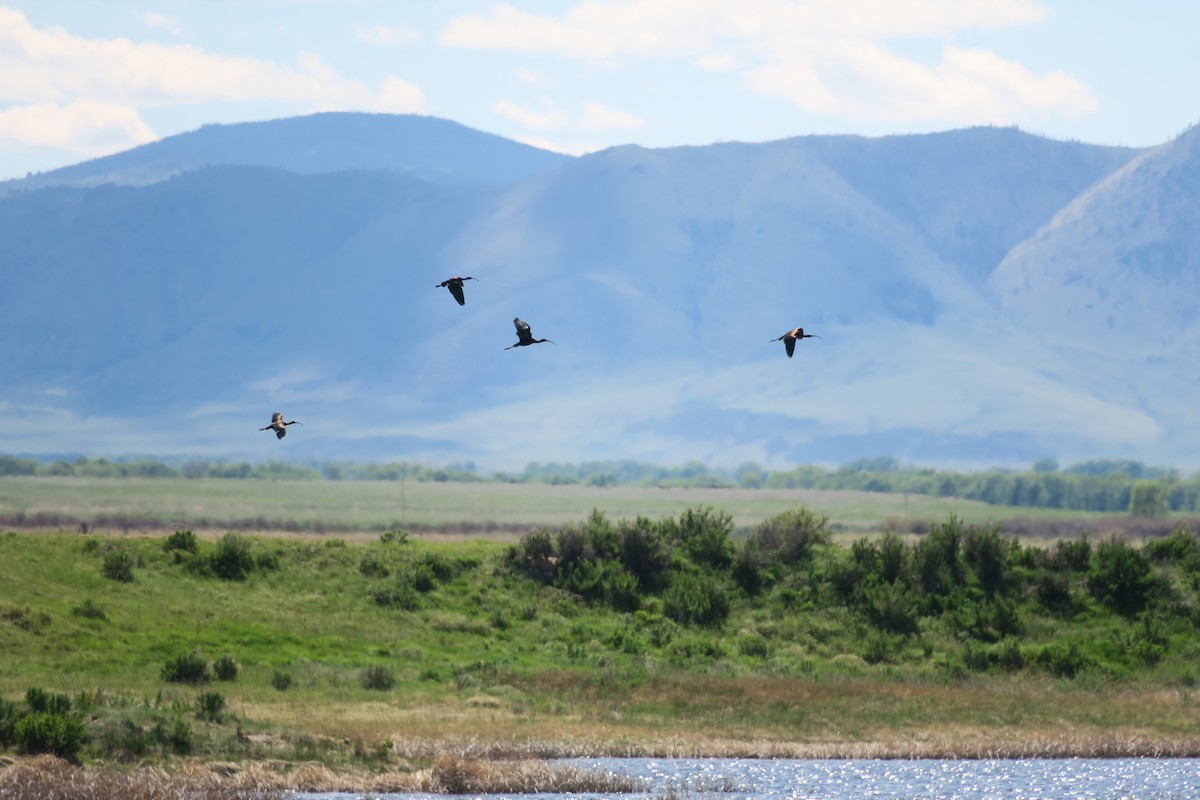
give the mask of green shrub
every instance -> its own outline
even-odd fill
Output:
[[[638,588],[638,581],[636,577],[610,561],[610,568],[606,570],[602,585],[604,602],[613,609],[620,612],[631,613],[639,609],[641,602],[641,598]]]
[[[881,581],[890,583],[899,580],[904,573],[907,556],[907,549],[902,539],[889,531],[881,537],[879,543],[879,577]]]
[[[370,690],[387,691],[393,688],[395,684],[395,678],[393,672],[387,667],[380,665],[373,665],[365,669],[362,676],[362,683],[363,687]]]
[[[665,616],[681,624],[711,627],[718,627],[724,623],[730,611],[730,604],[727,592],[717,581],[707,576],[682,573],[676,575],[663,597],[663,608]]]
[[[1143,553],[1131,547],[1121,539],[1114,537],[1099,546],[1096,550],[1088,577],[1088,585],[1093,596],[1120,614],[1128,616],[1142,611],[1148,603],[1151,590],[1154,584],[1149,561]]]
[[[1172,531],[1171,535],[1162,539],[1149,543],[1145,548],[1148,557],[1157,562],[1177,564],[1188,572],[1193,572],[1200,569],[1200,541],[1194,532],[1183,527],[1177,527]]]
[[[619,542],[619,559],[625,570],[636,578],[640,590],[647,593],[656,594],[662,591],[668,582],[672,559],[671,550],[659,527],[644,517],[638,517],[632,523],[622,519],[618,525]]]
[[[731,574],[735,583],[750,597],[758,595],[768,583],[766,558],[758,546],[748,541],[736,548]]]
[[[182,552],[186,552],[194,554],[198,551],[198,541],[193,531],[189,530],[180,530],[174,532],[164,540],[162,547],[164,551],[169,552],[173,551]]]
[[[904,586],[898,582],[877,584],[868,587],[864,592],[863,609],[869,621],[878,629],[887,632],[904,635],[915,633],[918,629],[918,605]]]
[[[556,556],[555,543],[548,528],[543,527],[525,534],[518,544],[508,549],[505,556],[505,560],[511,568],[544,584],[549,584],[554,580]]]
[[[1053,572],[1044,572],[1039,574],[1034,583],[1034,594],[1040,604],[1050,612],[1065,615],[1073,609],[1073,602],[1068,578],[1061,573]]]
[[[220,722],[226,707],[226,701],[223,695],[217,692],[208,691],[200,693],[197,698],[197,717],[203,720],[211,722]]]
[[[14,727],[13,735],[19,751],[24,754],[40,754],[49,753],[73,762],[78,762],[78,755],[88,738],[82,719],[76,713],[59,713],[36,711],[17,720]]]
[[[37,687],[32,687],[26,691],[25,700],[31,711],[35,713],[66,714],[71,710],[71,701],[65,694],[52,693]]]
[[[830,542],[827,516],[817,514],[806,507],[799,507],[780,514],[761,522],[748,540],[767,553],[772,561],[788,566],[794,566],[808,560],[816,547]]]
[[[875,630],[868,633],[863,642],[863,650],[862,657],[864,661],[870,664],[891,663],[895,661],[902,642],[902,637],[887,633],[881,630]]]
[[[718,511],[708,507],[686,508],[677,521],[668,518],[664,523],[669,539],[677,543],[686,556],[694,563],[714,570],[723,571],[729,567],[733,559],[733,548],[729,536],[732,530],[732,517],[724,511]]]
[[[12,746],[16,742],[15,733],[15,726],[20,716],[17,707],[16,703],[0,698],[0,748]]]
[[[632,655],[638,655],[644,653],[647,647],[644,638],[626,628],[618,628],[609,634],[604,641],[605,645],[612,650]]]
[[[1088,667],[1094,666],[1095,662],[1083,653],[1076,642],[1071,642],[1067,644],[1053,643],[1045,646],[1040,649],[1034,658],[1034,663],[1058,677],[1073,678]]]
[[[236,680],[239,672],[239,667],[234,658],[230,655],[226,654],[215,661],[213,667],[214,673],[218,680],[223,681],[231,681]]]
[[[255,569],[255,560],[251,553],[250,543],[245,537],[230,531],[218,541],[216,549],[209,559],[209,565],[214,575],[224,580],[245,580]]]
[[[401,579],[388,588],[378,590],[372,595],[376,604],[385,607],[394,607],[406,611],[414,611],[420,608],[421,603],[419,594],[411,582]]]
[[[360,573],[367,577],[381,578],[386,577],[391,573],[379,556],[373,553],[369,553],[361,557],[358,568]]]
[[[737,641],[737,649],[745,657],[764,659],[768,657],[770,653],[769,645],[766,639],[760,635],[754,634],[747,634],[739,637]]]
[[[991,665],[991,660],[989,650],[982,645],[972,640],[968,640],[964,644],[962,652],[962,660],[964,665],[968,670],[976,672],[982,672],[987,670]]]
[[[134,556],[122,547],[109,552],[104,556],[102,572],[105,577],[121,582],[128,583],[134,580],[133,568],[135,563]]]
[[[103,608],[94,602],[91,598],[87,598],[79,605],[72,608],[72,615],[96,620],[105,621],[109,618]]]
[[[972,567],[980,586],[991,596],[1002,590],[1006,581],[1013,542],[1001,537],[998,527],[985,530],[972,529],[967,532],[964,549],[965,560]]]
[[[1077,540],[1065,540],[1057,542],[1050,557],[1050,565],[1052,569],[1063,571],[1078,572],[1083,572],[1087,570],[1091,559],[1092,547],[1085,532]]]
[[[637,610],[641,603],[636,577],[625,571],[617,561],[605,561],[585,561],[578,565],[562,583],[563,588],[578,595],[588,601],[603,602],[615,610],[625,612],[632,612]]]
[[[943,597],[962,584],[964,576],[961,561],[962,544],[966,532],[960,519],[951,514],[944,523],[932,525],[929,533],[919,542],[914,550],[914,561],[921,590],[933,597]]]
[[[429,564],[423,563],[418,563],[413,567],[410,578],[410,585],[417,591],[423,593],[431,592],[437,585],[437,578],[433,570]]]
[[[1010,637],[1006,639],[998,646],[997,655],[998,662],[1006,671],[1013,672],[1021,670],[1026,666],[1026,658],[1018,640]]]
[[[273,673],[271,680],[272,687],[279,691],[285,691],[291,688],[294,682],[292,675],[286,672],[276,670]]]
[[[402,529],[394,529],[386,532],[380,535],[380,541],[385,544],[407,544],[409,540],[409,531]]]
[[[161,671],[161,676],[164,681],[175,683],[200,684],[208,682],[210,673],[209,664],[199,653],[183,653],[167,661]]]
[[[192,752],[194,745],[192,728],[186,721],[177,718],[169,727],[164,721],[160,720],[151,728],[149,735],[158,745],[162,750],[178,755],[187,755]]]

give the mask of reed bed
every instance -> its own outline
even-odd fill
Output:
[[[943,729],[936,732],[919,732],[867,741],[797,741],[770,739],[732,739],[678,736],[653,738],[589,737],[561,740],[526,739],[502,741],[471,738],[434,741],[426,739],[395,737],[395,754],[415,759],[482,764],[511,760],[538,763],[561,758],[732,758],[755,759],[982,759],[1149,758],[1200,758],[1200,737],[1162,738],[1131,731],[1116,731],[1109,734],[1007,731],[978,731]]]
[[[642,790],[644,785],[631,778],[565,764],[555,764],[535,759],[487,761],[446,753],[435,759],[429,768],[407,772],[359,773],[335,772],[316,762],[293,765],[257,761],[247,765],[186,762],[173,772],[155,766],[120,770],[103,766],[78,767],[55,757],[45,755],[15,760],[0,770],[0,797],[27,800],[184,800],[238,800],[242,798],[268,800],[294,792],[438,793],[447,794],[626,793]]]

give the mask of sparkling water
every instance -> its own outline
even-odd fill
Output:
[[[635,778],[643,788],[641,793],[608,795],[597,793],[577,795],[485,795],[486,800],[552,800],[670,798],[685,800],[853,800],[864,798],[915,800],[1200,800],[1200,759],[1123,758],[1119,759],[924,760],[830,759],[819,760],[599,758],[569,760],[563,763]],[[309,794],[295,796],[307,800],[350,800],[354,798],[395,798],[399,800],[445,800],[446,795],[409,794],[399,795]]]

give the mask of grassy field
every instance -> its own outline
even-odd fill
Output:
[[[1037,520],[1080,520],[1084,517],[1047,509],[1013,509],[953,498],[847,491],[556,486],[532,484],[341,481],[269,481],[213,479],[113,479],[58,477],[0,477],[0,525],[72,529],[87,521],[98,530],[159,533],[182,527],[208,531],[377,532],[399,528],[473,534],[517,535],[536,525],[555,526],[582,522],[594,508],[614,519],[643,516],[655,519],[703,504],[729,513],[738,528],[746,528],[801,504],[829,517],[834,530],[858,534],[893,527],[904,529],[915,522],[939,520],[952,513],[971,523],[1022,517]],[[1089,515],[1088,520],[1102,519],[1105,515]]]
[[[315,761],[354,781],[322,785],[367,792],[402,773],[428,781],[438,757],[484,759],[578,755],[865,757],[1199,756],[1200,554],[1179,538],[1178,560],[1137,585],[1149,604],[1119,613],[1104,603],[1095,554],[1069,568],[1053,565],[1052,552],[1079,553],[1079,532],[1098,521],[1060,514],[1024,515],[1065,526],[1063,537],[994,551],[1007,565],[1003,584],[979,583],[965,538],[955,592],[922,599],[926,535],[904,536],[906,587],[854,573],[851,543],[864,535],[953,514],[969,523],[1009,519],[1006,510],[964,501],[846,492],[601,488],[524,485],[7,478],[0,481],[0,516],[58,515],[58,523],[0,535],[0,746],[5,738],[5,710],[33,709],[30,688],[64,696],[89,723],[83,758],[114,764],[179,764],[191,760],[300,768]],[[689,621],[671,612],[669,591],[644,591],[631,608],[615,609],[602,571],[577,573],[569,590],[514,571],[509,549],[540,524],[581,526],[594,508],[616,521],[644,515],[666,531],[691,508],[711,507],[732,515],[735,553],[762,520],[803,506],[829,517],[829,539],[808,562],[784,569],[768,554],[754,562],[766,583],[747,591],[742,566],[714,561],[681,540],[672,562],[678,582],[699,574],[729,598],[728,616],[713,624]],[[222,580],[218,558],[231,540],[243,548],[245,573]],[[190,657],[208,667],[204,681],[173,680],[171,663]],[[103,518],[153,520],[127,529],[101,525],[80,536],[77,521]],[[191,550],[166,547],[184,527],[209,528]],[[236,666],[229,681],[214,674],[221,661]],[[228,528],[271,535],[223,536]]]
[[[250,571],[239,580],[222,580],[212,572],[223,542],[198,541],[198,552],[166,549],[166,537],[38,533],[0,534],[0,698],[17,707],[31,687],[61,694],[93,722],[85,756],[113,762],[176,761],[180,725],[191,758],[292,764],[310,761],[370,771],[418,768],[448,750],[470,757],[569,755],[934,756],[1200,755],[1197,641],[1190,589],[1139,616],[1121,617],[1085,595],[1085,577],[1071,578],[1073,613],[1048,613],[1038,605],[1028,567],[1017,595],[1018,638],[992,640],[985,617],[996,609],[980,594],[960,611],[924,617],[910,633],[891,634],[817,586],[849,557],[848,548],[831,544],[808,569],[788,574],[770,591],[750,597],[731,584],[729,617],[719,625],[687,624],[669,618],[666,596],[646,595],[630,614],[513,573],[504,558],[506,543],[483,539],[405,541],[403,537],[243,538]],[[168,665],[190,654],[209,666],[209,678],[192,684],[171,679]],[[232,680],[216,680],[211,669],[221,658],[237,665]],[[1122,653],[1148,647],[1153,657],[1140,662]],[[1083,665],[1063,672],[1054,660],[1068,657]],[[128,576],[113,576],[118,562],[128,566]]]

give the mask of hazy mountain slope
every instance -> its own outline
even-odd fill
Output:
[[[151,403],[171,402],[246,376],[251,367],[296,353],[318,353],[362,336],[356,327],[386,323],[391,278],[403,263],[428,260],[438,243],[487,200],[488,192],[435,186],[387,172],[302,176],[261,168],[223,167],[203,170],[148,187],[44,190],[12,196],[2,203],[0,234],[9,245],[8,291],[0,296],[0,335],[8,344],[4,380],[23,378],[52,386],[64,381],[87,394],[93,411],[132,411]],[[356,241],[385,224],[390,236],[365,250],[355,248]]]
[[[999,303],[1023,325],[1065,343],[1099,350],[1137,353],[1146,358],[1170,358],[1180,346],[1195,347],[1200,341],[1200,127],[1195,127],[1174,140],[1145,153],[1072,202],[1005,258],[987,284]]]
[[[210,125],[116,154],[17,180],[0,183],[0,192],[57,185],[96,186],[105,183],[140,185],[160,181],[172,176],[210,166],[225,165],[261,166],[306,174],[355,170],[393,170],[434,182],[506,184],[516,182],[569,161],[571,157],[528,146],[446,120],[423,116],[330,112],[301,117],[238,124]]]
[[[1012,128],[981,127],[930,134],[873,138],[850,136],[814,136],[792,141],[806,148],[893,216],[921,233],[927,245],[942,259],[957,266],[973,283],[982,283],[1007,253],[1079,194],[1135,157],[1139,151],[1131,148],[1106,147],[1046,139]]]
[[[508,185],[421,181],[422,165],[323,173],[238,166],[202,169],[148,185],[28,190],[0,198],[0,232],[8,246],[8,290],[0,296],[0,451],[200,453],[235,457],[469,459],[486,466],[518,466],[527,461],[627,457],[674,463],[694,457],[716,464],[836,461],[884,453],[926,463],[991,464],[1053,457],[1129,456],[1189,464],[1188,350],[1167,339],[1149,365],[1136,345],[1114,339],[1103,351],[1046,342],[1078,281],[1055,280],[1044,256],[1021,262],[1023,249],[1075,228],[1056,213],[1076,196],[1089,219],[1102,196],[1116,209],[1105,231],[1142,213],[1138,236],[1113,235],[1113,252],[1132,242],[1146,274],[1149,254],[1189,245],[1190,144],[1182,140],[1139,157],[1105,180],[1132,152],[1041,140],[1013,131],[974,129],[929,137],[804,137],[761,145],[735,144],[653,150],[630,146],[563,160]],[[276,408],[305,423],[282,442],[256,431]],[[803,341],[790,361],[773,338],[797,324],[824,337]],[[518,315],[555,343],[510,349]],[[473,275],[463,308],[435,283],[452,274]],[[983,284],[987,260],[1040,230]],[[278,146],[300,153],[327,140],[300,125],[296,139]],[[254,146],[267,153],[281,128],[266,124],[241,131],[266,137]],[[1061,247],[1082,252],[1105,241],[1096,229]],[[466,144],[454,164],[493,157]],[[1195,292],[1163,271],[1161,291]],[[1013,295],[1009,274],[1041,284]],[[1159,342],[1154,318],[1140,335]]]

